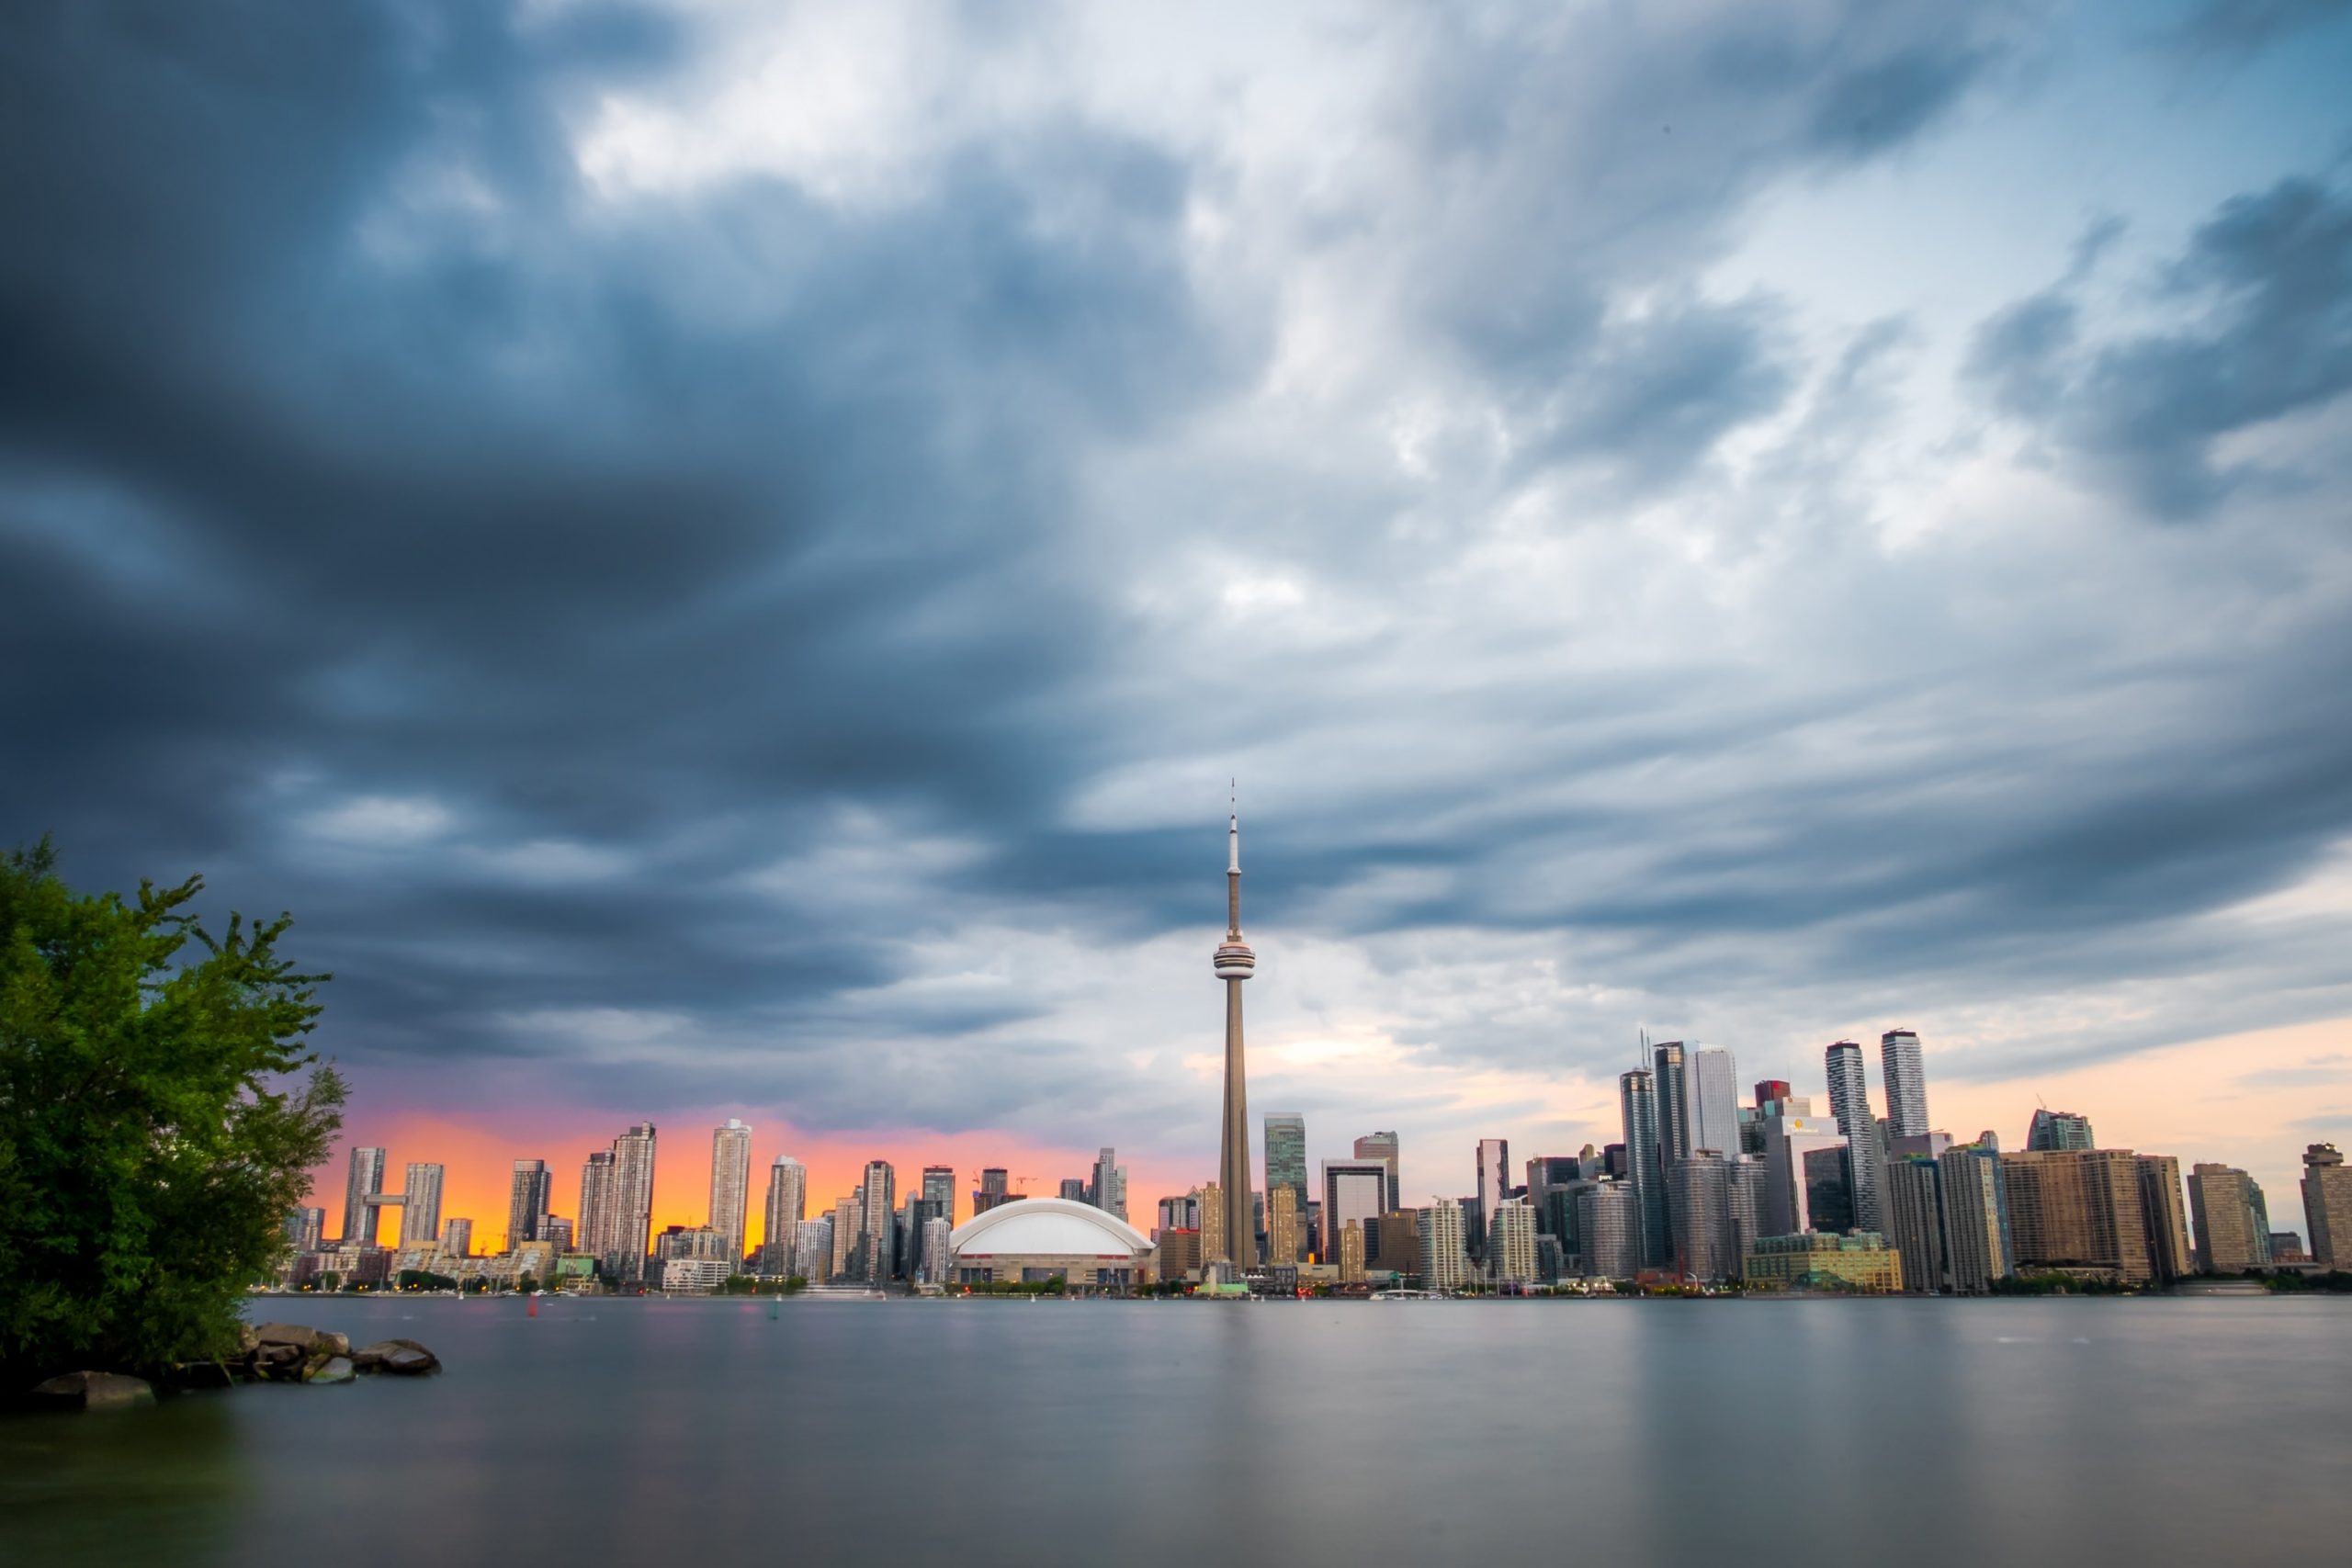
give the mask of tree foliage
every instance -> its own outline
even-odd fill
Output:
[[[198,877],[162,891],[143,881],[135,898],[75,893],[56,875],[51,844],[0,857],[0,1375],[12,1384],[79,1367],[141,1371],[232,1349],[244,1286],[271,1270],[287,1245],[283,1225],[339,1127],[344,1085],[304,1044],[320,1012],[314,987],[327,976],[300,974],[277,950],[289,919],[248,924],[235,914],[216,936],[188,908],[202,887]]]

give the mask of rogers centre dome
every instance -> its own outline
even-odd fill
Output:
[[[1045,1282],[1059,1276],[1072,1291],[1120,1291],[1134,1288],[1148,1267],[1154,1249],[1148,1238],[1115,1215],[1085,1203],[1059,1198],[1025,1198],[1001,1203],[956,1227],[949,1237],[949,1280],[955,1284]]]

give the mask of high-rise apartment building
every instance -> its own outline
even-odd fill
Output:
[[[1764,1118],[1763,1198],[1759,1224],[1762,1234],[1779,1235],[1822,1229],[1839,1216],[1815,1214],[1813,1189],[1808,1179],[1808,1162],[1817,1152],[1844,1150],[1847,1143],[1833,1122],[1817,1117],[1776,1112]]]
[[[821,1281],[829,1278],[831,1270],[833,1224],[829,1217],[803,1220],[795,1229],[790,1273],[808,1281]]]
[[[853,1265],[858,1255],[862,1226],[862,1196],[854,1192],[838,1200],[831,1215],[831,1255],[828,1267],[827,1279],[847,1279],[853,1276]]]
[[[451,1218],[444,1221],[439,1241],[439,1248],[442,1253],[452,1258],[466,1258],[472,1254],[472,1221],[469,1218]]]
[[[2352,1168],[2347,1168],[2339,1151],[2333,1144],[2314,1143],[2306,1146],[2301,1187],[2306,1216],[2310,1255],[2317,1263],[2330,1269],[2352,1270]]]
[[[1385,1208],[1387,1176],[1385,1165],[1378,1160],[1348,1159],[1321,1161],[1322,1214],[1323,1232],[1318,1244],[1324,1261],[1337,1261],[1338,1235],[1352,1221],[1370,1232]],[[1458,1211],[1453,1224],[1461,1224]]]
[[[1643,1268],[1665,1268],[1671,1259],[1671,1248],[1661,1155],[1657,1099],[1652,1072],[1636,1068],[1620,1075],[1621,1114],[1624,1138],[1626,1180],[1633,1190],[1639,1208],[1638,1250]]]
[[[1419,1272],[1424,1290],[1453,1290],[1461,1288],[1470,1278],[1470,1262],[1465,1248],[1463,1218],[1458,1201],[1439,1197],[1430,1207],[1418,1211]]]
[[[973,1194],[973,1213],[976,1217],[1010,1199],[1008,1169],[997,1168],[984,1168],[980,1173],[980,1186]]]
[[[1998,1150],[1978,1145],[1951,1148],[1938,1157],[1939,1192],[1946,1275],[1950,1290],[1962,1294],[1988,1294],[1995,1280],[2010,1276],[2013,1252]]]
[[[955,1220],[955,1172],[950,1167],[933,1165],[924,1167],[922,1175],[922,1197],[927,1202],[934,1205],[936,1217],[946,1218],[952,1229]],[[1120,1183],[1120,1197],[1124,1203],[1124,1173],[1122,1169]]]
[[[2092,1128],[2086,1117],[2066,1111],[2052,1111],[2045,1108],[2037,1108],[2030,1125],[2027,1146],[2027,1152],[2090,1150],[2096,1146]]]
[[[1597,1181],[1577,1192],[1576,1201],[1579,1248],[1576,1255],[1582,1273],[1593,1279],[1632,1280],[1643,1269],[1643,1216],[1639,1193],[1629,1180]]]
[[[1062,1201],[1092,1204],[1093,1201],[1088,1179],[1084,1178],[1065,1178],[1060,1179],[1057,1195]]]
[[[2259,1190],[2245,1171],[2216,1163],[2194,1164],[2187,1184],[2195,1230],[2195,1253],[2199,1269],[2209,1274],[2235,1275],[2268,1263],[2268,1225],[2258,1201]]]
[[[1291,1264],[1299,1261],[1304,1250],[1301,1218],[1295,1191],[1288,1182],[1268,1187],[1267,1258],[1270,1264]]]
[[[1221,1238],[1226,1235],[1223,1190],[1220,1184],[1213,1182],[1200,1187],[1193,1195],[1198,1214],[1202,1267],[1219,1259],[1214,1255]]]
[[[1655,1043],[1651,1051],[1654,1087],[1657,1109],[1657,1129],[1662,1170],[1688,1156],[1692,1145],[1686,1051],[1682,1042]]]
[[[401,1247],[432,1246],[438,1240],[446,1166],[436,1162],[412,1163],[405,1166],[402,1200],[402,1218],[400,1241]]]
[[[341,1240],[377,1245],[379,1208],[373,1199],[382,1191],[387,1161],[385,1149],[378,1146],[355,1147],[350,1153]]]
[[[952,1221],[944,1216],[934,1215],[926,1219],[922,1229],[920,1278],[925,1284],[943,1285],[947,1281]]]
[[[1366,1280],[1366,1237],[1364,1228],[1359,1222],[1350,1221],[1340,1234],[1337,1259],[1339,1283],[1344,1284],[1362,1284]]]
[[[1379,1159],[1385,1163],[1388,1172],[1388,1184],[1385,1213],[1401,1210],[1401,1190],[1399,1179],[1400,1144],[1397,1132],[1374,1132],[1355,1140],[1351,1151],[1353,1157],[1360,1159]]]
[[[1886,1129],[1890,1138],[1924,1136],[1929,1132],[1920,1044],[1917,1033],[1909,1030],[1893,1030],[1882,1034],[1882,1074],[1887,1106]],[[1912,1290],[1926,1289],[1910,1276],[1910,1258],[1905,1258],[1905,1280]]]
[[[1126,1219],[1126,1177],[1125,1168],[1116,1164],[1115,1148],[1106,1146],[1100,1149],[1093,1171],[1091,1198],[1095,1206],[1123,1220]]]
[[[707,1224],[727,1240],[729,1263],[740,1268],[744,1253],[750,1187],[752,1129],[738,1118],[731,1118],[713,1131]]]
[[[1479,1140],[1476,1147],[1475,1193],[1477,1205],[1477,1223],[1473,1226],[1465,1214],[1465,1238],[1469,1255],[1474,1262],[1484,1262],[1486,1236],[1492,1219],[1510,1190],[1508,1139],[1489,1138]]]
[[[887,1161],[876,1159],[867,1162],[860,1187],[860,1234],[856,1261],[857,1275],[878,1289],[892,1278],[895,1262],[893,1217],[896,1201],[894,1168]]]
[[[1889,1160],[1885,1167],[1885,1203],[1891,1226],[1885,1239],[1900,1255],[1905,1289],[1917,1292],[1939,1292],[1947,1288],[1948,1278],[1939,1185],[1940,1168],[1936,1158],[1925,1154]]]
[[[1304,1115],[1294,1111],[1268,1112],[1263,1121],[1264,1174],[1271,1236],[1272,1192],[1278,1187],[1288,1187],[1294,1193],[1294,1212],[1303,1221],[1310,1201]],[[1276,1251],[1270,1253],[1270,1261],[1285,1262],[1293,1260]]]
[[[618,1278],[631,1283],[643,1280],[650,1237],[655,1186],[657,1135],[653,1123],[644,1122],[634,1124],[615,1141],[612,1185],[612,1240]]]
[[[615,1223],[615,1157],[612,1150],[598,1150],[589,1155],[582,1166],[577,1237],[578,1249],[597,1258],[608,1278],[616,1278],[613,1266],[618,1256],[617,1228]]]
[[[1761,1156],[1743,1155],[1731,1157],[1726,1177],[1726,1194],[1732,1241],[1730,1265],[1736,1275],[1744,1274],[1745,1258],[1754,1248],[1757,1237],[1765,1233],[1761,1220],[1768,1202],[1769,1171]]]
[[[542,1224],[551,1206],[551,1175],[544,1159],[518,1159],[514,1162],[510,1189],[510,1205],[507,1230],[508,1250],[522,1243],[542,1239]]]
[[[1386,1273],[1408,1277],[1417,1275],[1419,1265],[1419,1223],[1415,1213],[1393,1208],[1381,1215],[1375,1228],[1366,1235],[1367,1269],[1376,1268]]]
[[[1869,1101],[1865,1065],[1858,1042],[1842,1041],[1832,1043],[1825,1053],[1832,1113],[1849,1145],[1853,1224],[1861,1230],[1883,1233],[1889,1228],[1883,1196],[1883,1148],[1880,1129]]]
[[[1736,1084],[1736,1064],[1733,1053],[1723,1047],[1702,1046],[1689,1052],[1687,1074],[1691,1150],[1712,1149],[1729,1157],[1742,1152]]]
[[[572,1221],[567,1217],[550,1214],[543,1220],[541,1241],[550,1246],[556,1254],[560,1255],[574,1251],[574,1230]]]
[[[1488,1225],[1487,1276],[1497,1283],[1527,1284],[1537,1280],[1534,1211],[1521,1199],[1504,1199],[1494,1211]]]
[[[1734,1235],[1731,1186],[1733,1165],[1720,1150],[1697,1149],[1669,1168],[1672,1267],[1679,1275],[1705,1283],[1732,1278],[1739,1269],[1739,1245]]]
[[[2177,1156],[2142,1154],[2135,1156],[2152,1276],[2156,1282],[2167,1284],[2193,1274],[2197,1268],[2187,1227],[2182,1179]]]
[[[285,1226],[287,1238],[291,1250],[297,1253],[315,1252],[323,1248],[325,1214],[324,1207],[300,1206],[293,1210],[288,1216]]]
[[[763,1243],[759,1270],[763,1274],[775,1276],[794,1273],[799,1227],[806,1218],[808,1175],[805,1166],[787,1155],[778,1154],[772,1163],[763,1208]]]
[[[2152,1277],[2135,1156],[2129,1150],[2047,1150],[1999,1156],[2015,1264],[2103,1269],[2128,1282],[2144,1282]]]

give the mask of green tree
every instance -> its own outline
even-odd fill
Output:
[[[277,952],[288,919],[247,924],[236,914],[216,936],[190,912],[200,878],[162,891],[143,881],[135,898],[76,894],[57,876],[48,840],[0,858],[0,1379],[10,1384],[79,1367],[141,1371],[232,1350],[244,1287],[276,1269],[285,1251],[284,1218],[309,1191],[308,1169],[324,1158],[339,1125],[345,1086],[303,1043],[320,1013],[313,988],[327,976],[300,974]]]

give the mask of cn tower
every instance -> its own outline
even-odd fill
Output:
[[[1237,806],[1228,818],[1228,931],[1214,954],[1214,969],[1227,991],[1225,1077],[1218,1185],[1222,1195],[1222,1235],[1203,1238],[1205,1258],[1246,1269],[1255,1262],[1255,1224],[1252,1213],[1242,1014],[1242,985],[1254,973],[1254,954],[1244,940],[1239,921],[1239,868]]]

